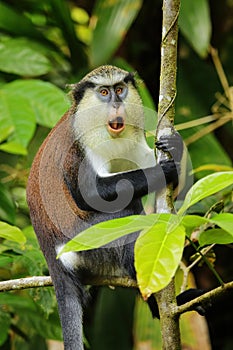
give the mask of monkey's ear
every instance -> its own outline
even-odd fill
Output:
[[[139,88],[137,87],[143,84],[143,80],[141,79],[136,71],[133,72],[129,72],[124,79],[124,81],[127,85],[130,81],[131,82],[135,89]]]

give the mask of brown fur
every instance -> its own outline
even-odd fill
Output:
[[[66,171],[69,171],[69,162],[74,161],[76,153],[72,152],[71,156],[66,159],[62,158],[61,147],[66,154],[74,142],[72,130],[72,114],[68,111],[61,119],[48,136],[41,146],[33,162],[27,186],[27,199],[30,209],[32,222],[35,228],[41,223],[45,224],[46,229],[38,228],[37,232],[40,242],[44,240],[45,235],[50,235],[52,231],[56,237],[62,239],[65,231],[68,239],[73,236],[73,231],[69,229],[67,230],[59,229],[59,223],[65,227],[70,228],[76,226],[77,217],[85,220],[89,215],[78,208],[71,195],[64,180],[62,172],[63,168],[61,166],[63,162]],[[46,191],[46,203],[43,198],[43,191]],[[68,205],[60,205],[65,198]],[[61,217],[62,222],[58,221]],[[39,233],[41,229],[41,235]]]

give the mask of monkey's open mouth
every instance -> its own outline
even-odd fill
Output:
[[[120,116],[117,116],[117,117],[108,121],[108,129],[111,133],[116,134],[118,134],[123,131],[125,127],[124,118]]]

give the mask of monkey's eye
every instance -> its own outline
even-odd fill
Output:
[[[108,89],[104,88],[103,87],[100,91],[100,94],[103,96],[107,96],[109,93]]]
[[[121,95],[123,91],[123,87],[119,86],[117,88],[116,86],[115,92],[117,95]]]

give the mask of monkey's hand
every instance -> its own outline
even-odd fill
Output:
[[[175,189],[178,185],[179,181],[180,167],[180,163],[175,163],[173,159],[170,159],[162,161],[159,163],[162,169],[166,180],[166,184],[173,184],[173,188]]]
[[[167,159],[160,162],[160,166],[162,167],[166,180],[167,185],[168,184],[172,183],[174,188],[178,185],[179,180],[180,168],[180,163],[182,158],[184,146],[183,148],[183,141],[181,137],[178,132],[175,132],[169,136],[162,136],[156,143],[157,150],[158,149],[162,151],[167,152],[168,152],[170,156],[170,159]]]
[[[175,132],[168,136],[162,136],[156,143],[156,148],[164,152],[168,152],[175,163],[177,164],[181,161],[184,149],[183,141],[179,133],[177,132]]]

